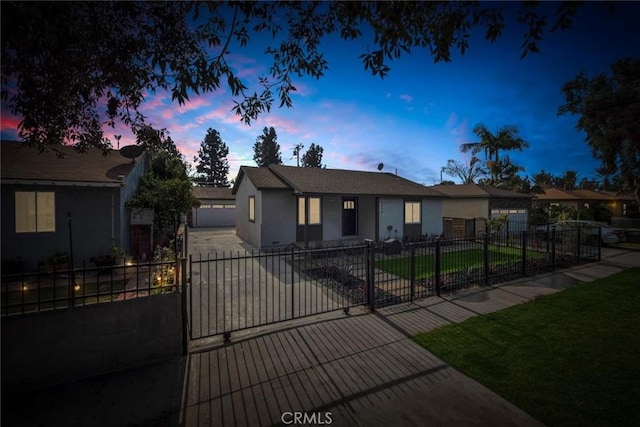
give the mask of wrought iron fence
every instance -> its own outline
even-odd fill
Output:
[[[84,262],[82,268],[44,269],[33,272],[25,272],[3,275],[1,279],[0,304],[2,316],[21,314],[49,310],[64,309],[93,304],[118,301],[174,291],[176,287],[176,262],[171,260],[159,260],[155,262],[141,263],[128,263],[120,265],[108,265],[96,267],[87,267]]]
[[[598,260],[600,256],[600,243],[588,237],[600,232],[584,228],[555,230],[552,226],[546,234],[533,231],[487,233],[477,238],[401,242],[396,240],[352,243],[312,249],[292,248],[189,258],[189,301],[190,338],[196,339],[337,310],[348,311],[351,306],[367,305],[372,309],[434,295],[451,294],[470,287],[485,286],[582,262]]]

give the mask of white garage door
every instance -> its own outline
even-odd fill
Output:
[[[199,208],[194,208],[193,210],[192,217],[193,227],[230,227],[235,226],[235,204],[216,202],[203,202]]]
[[[506,214],[508,219],[508,231],[513,232],[527,230],[528,226],[527,220],[528,218],[528,209],[491,209],[491,216],[492,218],[500,216]]]

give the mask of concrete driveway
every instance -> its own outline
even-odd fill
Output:
[[[292,266],[290,256],[263,252],[241,240],[236,234],[234,228],[198,228],[189,230],[188,243],[188,252],[192,259],[187,268],[190,279],[189,306],[191,334],[192,339],[203,339],[226,332],[250,328],[259,328],[269,324],[342,308],[347,304],[346,300],[315,281],[307,279],[302,280]]]
[[[219,256],[241,253],[240,254],[244,256],[245,252],[258,251],[255,247],[243,241],[236,234],[235,228],[231,227],[210,227],[208,228],[190,228],[188,239],[188,253],[193,255],[194,259],[201,255],[205,259],[208,253],[213,258],[217,252]]]

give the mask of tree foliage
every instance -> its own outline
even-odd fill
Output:
[[[259,167],[269,166],[271,164],[282,164],[280,149],[280,146],[277,141],[277,135],[275,129],[272,127],[263,127],[263,134],[258,136],[254,145],[254,160]]]
[[[295,92],[294,78],[305,76],[320,78],[329,66],[322,52],[322,39],[335,33],[345,40],[361,39],[371,34],[373,40],[367,40],[368,49],[360,55],[364,69],[376,76],[385,77],[390,71],[389,62],[418,50],[434,61],[450,61],[454,52],[466,53],[472,31],[481,30],[487,40],[494,41],[503,34],[507,14],[500,3],[464,2],[221,2],[16,2],[2,2],[2,97],[22,120],[19,126],[20,137],[42,149],[64,142],[75,143],[81,150],[95,145],[106,149],[111,143],[103,135],[103,122],[112,127],[121,122],[137,134],[146,123],[140,108],[148,95],[159,90],[168,91],[179,104],[187,102],[190,96],[227,88],[233,98],[235,115],[247,124],[269,110],[276,101],[280,107],[292,105],[291,93]],[[520,55],[538,51],[537,45],[545,32],[568,29],[580,3],[563,2],[548,14],[532,1],[520,5],[515,24],[525,28]],[[229,55],[248,49],[252,41],[269,43],[265,51],[269,59],[268,73],[253,80],[241,79],[228,61]]]
[[[228,175],[229,171],[229,164],[227,158],[229,150],[226,144],[222,139],[218,131],[214,129],[209,128],[198,152],[198,156],[194,157],[194,162],[197,162],[196,169],[198,176],[197,178],[199,182],[218,187],[229,187]]]
[[[312,143],[307,152],[303,155],[302,160],[302,167],[310,167],[321,168],[323,167],[322,163],[323,149],[324,148],[319,145]]]
[[[485,164],[490,173],[490,178],[487,184],[492,185],[496,184],[499,180],[503,180],[521,170],[512,163],[508,157],[502,160],[500,158],[500,151],[511,150],[516,149],[522,151],[522,149],[528,147],[528,143],[518,136],[519,130],[514,126],[510,125],[500,128],[494,135],[484,124],[480,123],[474,127],[473,132],[480,140],[476,142],[465,143],[460,146],[461,151],[464,153],[471,151],[474,156],[483,151],[485,159]]]
[[[128,201],[126,205],[128,210],[143,209],[152,209],[154,213],[154,238],[158,241],[166,243],[167,236],[172,236],[173,231],[171,227],[179,222],[179,215],[188,213],[192,207],[199,207],[199,202],[194,196],[191,183],[187,175],[187,167],[183,159],[165,150],[158,150],[152,153],[149,170],[140,180],[140,187],[137,195]]]
[[[602,73],[590,78],[582,71],[574,79],[564,84],[562,90],[567,102],[558,109],[558,115],[573,114],[578,116],[576,128],[586,133],[586,142],[591,147],[594,157],[601,161],[600,173],[608,176],[618,175],[625,189],[631,191],[640,207],[640,59],[624,58],[611,65],[611,75]]]
[[[449,159],[446,166],[442,167],[442,172],[449,176],[460,179],[463,184],[470,184],[475,183],[476,180],[485,173],[480,166],[480,161],[477,157],[473,156],[470,160],[468,164],[453,159]]]

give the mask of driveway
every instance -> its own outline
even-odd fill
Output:
[[[293,267],[290,254],[266,253],[242,241],[236,234],[234,228],[198,228],[189,230],[188,243],[188,252],[192,259],[187,269],[190,276],[189,314],[192,339],[205,338],[227,332],[250,328],[262,327],[269,324],[342,308],[347,302],[323,285],[304,277],[300,277]]]
[[[217,252],[219,256],[241,253],[243,256],[246,252],[257,251],[256,248],[243,241],[236,234],[235,228],[231,227],[210,227],[208,228],[189,228],[188,252],[195,259],[201,255],[205,259],[208,253],[213,258]]]

